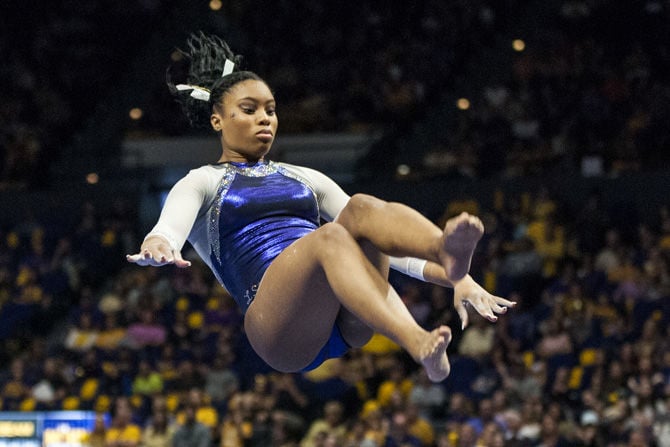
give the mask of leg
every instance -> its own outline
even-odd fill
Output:
[[[361,347],[367,343],[372,337],[374,332],[366,323],[362,321],[352,313],[345,307],[341,307],[337,319],[337,323],[344,339],[351,346],[356,348]],[[389,272],[389,262],[388,257],[382,253],[373,245],[368,241],[358,241],[361,248],[366,257],[380,273],[387,280]]]
[[[450,367],[445,350],[452,336],[448,327],[444,326],[429,332],[420,327],[411,316],[397,294],[366,256],[358,243],[343,226],[332,222],[297,241],[276,258],[264,275],[254,301],[249,308],[245,317],[245,328],[250,342],[258,354],[271,366],[282,371],[297,371],[310,363],[327,339],[342,307],[362,321],[373,330],[389,337],[405,349],[414,359],[425,367],[432,380],[441,381],[449,374]]]
[[[414,256],[442,264],[445,268],[448,278],[458,280],[467,274],[475,246],[483,234],[483,225],[478,218],[464,213],[449,220],[443,230],[415,210],[399,203],[388,202],[363,194],[355,194],[350,200],[337,219],[352,235],[356,240],[367,239],[384,253],[394,256]]]

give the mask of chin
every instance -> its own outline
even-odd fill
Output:
[[[262,158],[269,153],[272,145],[271,143],[266,143],[268,144],[264,144],[257,148],[258,149],[253,152],[260,158]]]

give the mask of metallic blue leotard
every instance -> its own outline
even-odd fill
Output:
[[[274,163],[266,161],[255,163],[225,163],[224,172],[208,217],[208,235],[211,251],[210,256],[214,272],[242,309],[245,313],[254,298],[259,283],[265,271],[273,260],[291,243],[316,229],[319,224],[319,212],[315,192],[301,179]]]
[[[208,244],[211,250],[210,258],[215,275],[231,294],[244,313],[254,299],[258,285],[265,271],[274,259],[291,243],[319,227],[319,210],[315,192],[301,179],[273,162],[243,163],[228,163],[224,166],[225,171],[219,184],[214,202],[208,213]],[[330,338],[312,362],[302,370],[306,372],[317,367],[327,359],[342,356],[349,348],[335,324]]]

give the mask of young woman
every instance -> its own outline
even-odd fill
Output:
[[[466,301],[472,304],[479,313],[492,321],[514,303],[487,293],[467,275],[474,249],[484,230],[480,219],[464,213],[448,221],[443,231],[418,212],[406,206],[358,193],[350,197],[326,175],[308,168],[265,160],[279,127],[275,101],[269,86],[255,73],[239,70],[240,60],[220,38],[202,34],[190,36],[185,56],[191,60],[187,84],[173,84],[168,75],[168,85],[194,126],[210,126],[218,133],[223,151],[217,162],[191,171],[172,188],[157,223],[144,240],[140,252],[126,258],[139,265],[188,267],[190,263],[182,258],[180,250],[187,239],[222,284],[231,293],[245,314],[244,329],[253,348],[272,367],[285,373],[314,369],[326,359],[342,355],[348,348],[363,346],[376,331],[399,343],[425,369],[433,382],[445,379],[451,370],[445,350],[451,338],[450,327],[443,326],[427,331],[418,325],[388,282],[388,266],[417,278],[454,288],[459,316],[467,323]]]

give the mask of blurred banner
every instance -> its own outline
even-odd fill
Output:
[[[58,411],[56,412],[0,412],[0,447],[10,446],[15,447],[80,447],[87,446],[89,437],[95,425],[96,413],[91,411]],[[105,416],[105,426],[109,423],[108,416]]]

